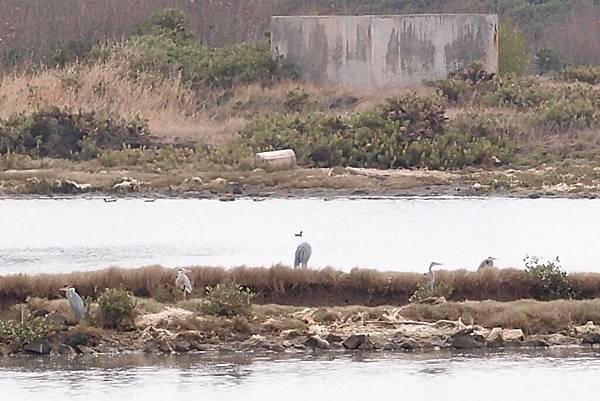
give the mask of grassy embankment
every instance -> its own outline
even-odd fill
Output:
[[[444,293],[450,302],[433,305],[421,302],[409,302],[409,297],[423,287],[425,278],[421,274],[384,272],[356,269],[349,273],[326,269],[321,271],[292,269],[284,267],[223,269],[219,268],[191,268],[190,276],[196,287],[190,299],[184,301],[174,286],[174,273],[172,269],[153,267],[129,270],[113,268],[95,272],[31,276],[20,275],[0,277],[0,300],[2,304],[2,319],[19,319],[25,300],[29,312],[40,310],[71,315],[66,300],[59,300],[59,289],[67,284],[74,286],[92,308],[90,313],[103,324],[98,310],[120,311],[126,304],[129,316],[165,312],[164,317],[177,321],[169,323],[178,330],[225,327],[231,329],[233,324],[244,325],[251,332],[272,325],[269,329],[279,331],[306,326],[301,317],[310,310],[311,319],[318,323],[332,324],[358,316],[365,321],[377,321],[399,315],[404,319],[426,322],[443,320],[456,321],[460,318],[466,323],[487,327],[519,328],[530,334],[556,333],[591,321],[600,322],[600,302],[586,299],[600,296],[600,274],[577,273],[566,275],[546,265],[538,265],[538,275],[535,270],[492,269],[481,272],[455,271],[440,271],[435,293]],[[245,290],[240,293],[227,289],[217,293],[205,288],[237,282]],[[138,298],[134,303],[118,291],[108,297],[105,288],[125,289]],[[193,312],[182,316],[168,309],[173,307]],[[222,316],[216,320],[196,319],[206,315]],[[235,316],[245,317],[243,323],[230,320]],[[548,289],[561,290],[563,285],[569,291],[553,292]],[[555,299],[563,297],[579,299]]]
[[[176,195],[206,193],[248,193],[290,188],[309,189],[322,187],[389,194],[432,186],[444,193],[467,189],[466,193],[527,192],[592,194],[600,191],[600,174],[594,162],[600,151],[597,129],[600,91],[595,85],[600,72],[593,68],[566,68],[556,80],[491,76],[475,67],[430,86],[399,91],[366,91],[335,87],[317,87],[293,81],[293,71],[271,55],[267,45],[242,44],[218,49],[204,47],[196,43],[185,29],[183,20],[175,13],[163,13],[140,27],[135,36],[125,40],[97,45],[79,62],[63,67],[4,75],[0,83],[0,163],[0,191],[5,194],[85,192],[111,192],[124,175],[141,181],[135,190]],[[295,149],[301,167],[336,168],[332,170],[299,170],[291,174],[254,171],[253,152],[287,147]],[[344,170],[344,166],[384,169],[415,168],[450,171],[454,173],[380,174]],[[92,184],[84,190],[55,183],[56,178]]]

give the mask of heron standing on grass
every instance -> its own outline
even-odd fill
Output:
[[[435,262],[431,262],[428,269],[429,273],[428,275],[429,277],[429,284],[431,289],[433,289],[435,284],[435,278],[434,274],[433,267],[438,266],[443,264],[441,263]]]
[[[306,242],[302,242],[297,248],[295,254],[294,264],[294,268],[297,268],[301,263],[303,268],[307,269],[307,264],[311,256],[312,251],[311,246]]]
[[[481,271],[489,268],[493,268],[494,266],[494,261],[498,259],[490,256],[482,261],[479,266],[477,271]]]
[[[176,286],[183,292],[183,297],[185,300],[187,294],[191,294],[193,289],[191,281],[186,273],[190,273],[190,271],[182,268],[178,268],[177,277],[175,281]]]
[[[79,323],[83,318],[85,314],[85,305],[82,299],[73,287],[66,287],[59,290],[61,291],[65,291],[67,300],[68,300],[72,311]]]

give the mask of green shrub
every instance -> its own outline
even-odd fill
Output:
[[[567,66],[560,71],[560,75],[564,80],[569,81],[577,81],[586,83],[594,85],[600,84],[600,66]]]
[[[44,318],[31,318],[21,322],[10,320],[0,320],[0,342],[4,342],[13,343],[19,345],[23,345],[27,343],[38,341],[48,336],[51,330],[51,325],[46,322]]]
[[[558,257],[555,260],[544,263],[536,256],[528,256],[524,259],[526,272],[531,276],[535,283],[534,290],[535,298],[542,300],[567,299],[573,299],[576,295],[576,291],[570,286],[566,272],[562,270]]]
[[[250,317],[253,313],[253,302],[256,296],[250,289],[242,287],[233,283],[223,283],[215,286],[206,288],[206,301],[204,307],[204,311],[209,314],[217,316],[230,317],[239,316]]]
[[[107,289],[98,296],[98,303],[100,316],[99,316],[103,324],[107,327],[114,328],[129,321],[134,317],[136,305],[135,299],[130,292],[120,289]]]
[[[563,66],[562,58],[559,51],[557,49],[545,48],[540,49],[536,54],[535,59],[536,70],[541,76],[550,72],[556,72],[560,71]]]
[[[281,58],[273,54],[268,41],[258,44],[240,43],[220,48],[212,48],[200,45],[185,29],[183,16],[176,11],[167,10],[155,15],[138,29],[138,34],[125,41],[98,45],[90,53],[88,59],[92,61],[99,61],[111,60],[123,63],[128,74],[135,79],[142,72],[156,73],[168,77],[179,75],[183,81],[191,85],[199,85],[207,87],[229,87],[236,83],[262,82],[266,83],[286,77],[292,78],[296,75],[292,67],[282,63]]]
[[[523,74],[528,64],[527,39],[517,27],[516,24],[507,21],[500,24],[499,29],[499,71],[501,75],[510,74],[515,74],[517,77]]]
[[[280,114],[255,118],[242,132],[234,143],[217,152],[218,160],[231,162],[236,158],[246,157],[256,152],[287,148],[293,148],[299,162],[306,165],[326,167],[341,166],[370,167],[383,169],[404,167],[459,168],[472,164],[483,164],[493,156],[505,155],[508,139],[497,135],[487,136],[487,131],[470,130],[449,126],[444,115],[445,110],[439,99],[409,94],[389,101],[384,105],[364,112],[341,116],[320,113]]]
[[[536,122],[552,130],[563,130],[593,127],[597,126],[600,109],[600,91],[593,88],[577,85],[568,87],[556,88],[551,92],[551,96],[547,99],[537,108],[533,110]]]
[[[11,152],[38,157],[81,158],[87,159],[94,158],[103,149],[119,149],[125,144],[136,147],[148,143],[148,129],[145,121],[138,118],[131,121],[126,121],[114,116],[105,116],[90,112],[76,112],[64,111],[57,108],[48,108],[28,114],[22,113],[12,115],[6,119],[0,119],[0,155]]]

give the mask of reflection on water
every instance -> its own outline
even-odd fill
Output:
[[[0,220],[5,228],[0,231],[0,274],[19,272],[52,272],[93,269],[115,265],[131,267],[153,264],[166,265],[268,266],[278,263],[291,264],[295,248],[301,240],[309,241],[314,249],[310,265],[315,267],[331,266],[347,270],[353,267],[373,267],[386,270],[425,271],[431,259],[443,262],[446,268],[476,268],[482,259],[490,255],[499,257],[499,266],[522,266],[522,259],[527,253],[548,257],[560,256],[566,270],[600,271],[595,251],[600,225],[588,223],[600,219],[600,200],[536,199],[453,199],[337,200],[327,202],[317,199],[220,202],[212,200],[160,200],[151,204],[138,200],[120,200],[115,203],[82,199],[60,200],[0,200]],[[293,237],[300,230],[304,230],[304,239]]]
[[[353,400],[397,398],[415,400],[488,400],[561,399],[564,395],[572,399],[588,399],[600,389],[597,376],[600,372],[600,356],[597,352],[559,349],[527,353],[469,354],[384,354],[380,353],[281,355],[274,357],[261,357],[241,354],[219,355],[191,355],[166,357],[139,355],[79,358],[68,360],[60,358],[19,358],[0,360],[0,387],[3,399],[12,400],[52,401],[69,399],[136,400],[152,401],[178,397],[225,400],[295,400],[328,399]]]

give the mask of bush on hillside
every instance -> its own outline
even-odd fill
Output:
[[[536,256],[528,256],[524,259],[526,272],[532,277],[535,283],[533,290],[536,298],[542,300],[567,299],[575,298],[577,292],[570,286],[567,273],[561,267],[560,262],[558,257],[554,260],[544,263]]]
[[[256,152],[287,148],[293,148],[300,162],[307,165],[328,167],[341,166],[369,167],[386,169],[403,167],[458,168],[474,164],[484,164],[494,156],[508,157],[507,139],[484,130],[470,130],[460,126],[450,126],[446,120],[444,107],[436,98],[424,97],[409,94],[389,101],[384,105],[364,112],[341,116],[320,113],[290,114],[279,114],[257,118],[242,131],[236,141],[220,154],[223,160],[239,158]]]
[[[282,63],[280,58],[272,53],[269,43],[265,42],[258,44],[240,43],[218,48],[207,47],[200,44],[186,30],[183,14],[173,10],[165,10],[153,16],[138,29],[138,34],[125,41],[109,43],[97,46],[91,51],[88,59],[105,61],[111,59],[123,63],[128,74],[135,77],[142,72],[156,73],[168,77],[180,75],[183,81],[189,84],[210,87],[228,87],[238,83],[262,82],[267,83],[286,77],[291,78],[295,76],[294,69]]]
[[[100,316],[99,316],[104,326],[111,328],[117,327],[132,320],[135,314],[136,302],[131,293],[125,290],[119,289],[107,289],[98,296],[98,303]]]
[[[240,316],[244,317],[248,317],[252,316],[253,310],[253,302],[256,296],[250,289],[242,287],[233,283],[222,283],[215,286],[206,288],[206,301],[203,308],[206,313],[217,316],[228,317]]]
[[[563,68],[560,72],[561,78],[567,81],[577,81],[587,83],[593,85],[600,84],[600,66],[568,66]]]
[[[0,320],[0,343],[5,342],[20,345],[41,340],[49,334],[51,330],[51,325],[42,318],[30,318],[21,322],[13,320]]]
[[[118,149],[125,145],[139,147],[149,143],[147,123],[139,119],[128,121],[112,116],[104,116],[91,112],[73,112],[61,110],[57,108],[48,108],[28,114],[24,113],[15,114],[4,120],[0,119],[0,154],[13,153],[25,154],[34,157],[80,158],[94,158],[102,149]]]
[[[556,72],[560,71],[563,66],[562,58],[560,52],[556,49],[548,48],[546,47],[541,49],[536,53],[535,58],[536,71],[541,75],[546,74],[550,72]]]

